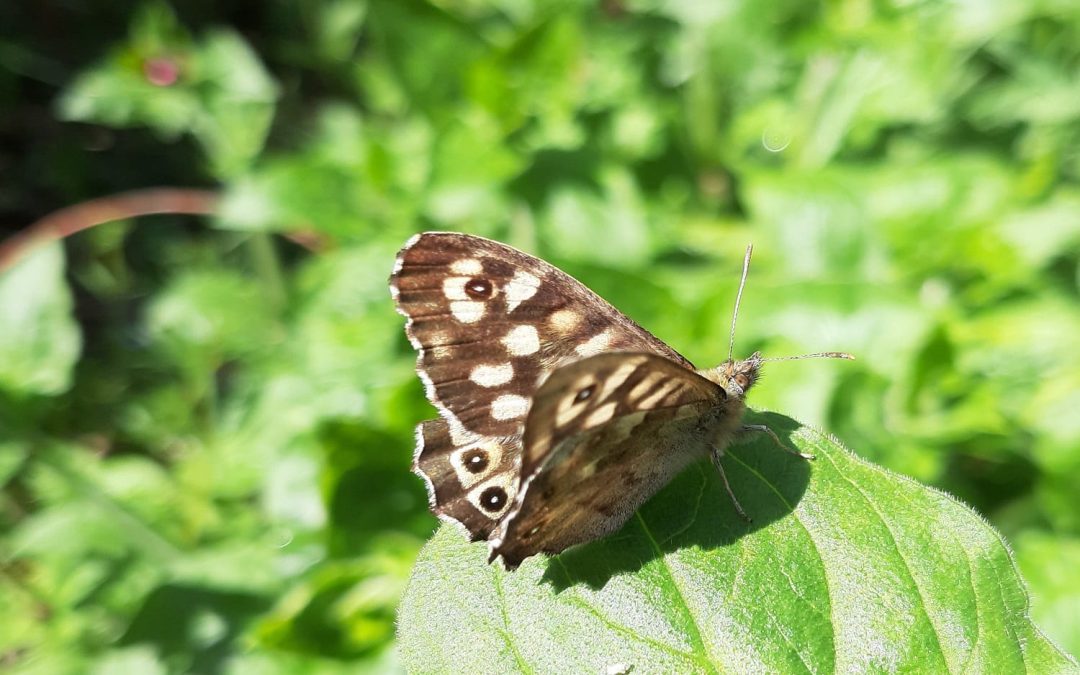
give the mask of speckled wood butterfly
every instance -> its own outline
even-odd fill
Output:
[[[729,359],[715,368],[696,370],[690,362],[570,276],[543,261],[508,246],[479,237],[455,233],[429,232],[412,237],[398,254],[389,284],[398,311],[406,317],[406,334],[418,353],[417,371],[440,418],[419,424],[414,469],[427,483],[431,509],[439,518],[462,525],[474,541],[489,540],[490,560],[500,557],[510,570],[538,551],[553,554],[616,531],[643,503],[692,461],[711,455],[738,513],[746,517],[725,478],[719,457],[739,433],[754,430],[774,434],[765,427],[743,425],[744,399],[765,360],[757,352],[744,360]],[[830,352],[810,355],[849,358],[846,354]],[[743,284],[751,255],[748,247],[743,270]]]

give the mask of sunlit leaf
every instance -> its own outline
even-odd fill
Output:
[[[714,471],[706,463],[690,468],[635,515],[619,533],[551,559],[532,558],[514,573],[485,564],[486,546],[469,543],[453,526],[444,526],[421,553],[401,607],[399,637],[407,667],[417,671],[499,672],[696,672],[891,671],[911,669],[953,672],[991,668],[1011,672],[1063,672],[1077,665],[1043,636],[1028,618],[1028,597],[1002,538],[971,510],[949,497],[862,461],[824,435],[774,414],[763,418],[796,448],[817,454],[817,460],[807,465],[762,439],[734,449],[725,461],[734,490],[755,521],[749,525],[737,518]]]

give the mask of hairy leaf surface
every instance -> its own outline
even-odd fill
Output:
[[[779,672],[849,672],[919,670],[938,672],[1051,672],[1076,670],[1076,664],[1045,637],[1028,618],[1028,596],[1001,537],[970,509],[948,496],[861,460],[828,437],[782,416],[760,415],[788,443],[818,457],[809,465],[775,447],[766,437],[734,447],[724,461],[734,489],[754,521],[748,525],[735,515],[717,475],[706,462],[689,469],[645,505],[619,533],[552,558],[532,557],[513,574],[485,564],[486,546],[469,543],[454,527],[444,526],[422,551],[399,613],[399,635],[404,662],[414,672]]]

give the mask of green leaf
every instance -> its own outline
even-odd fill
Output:
[[[791,445],[819,458],[807,464],[775,447],[766,437],[733,447],[724,461],[733,488],[755,522],[739,521],[715,472],[704,462],[687,470],[647,504],[616,534],[549,559],[534,556],[513,573],[485,564],[486,546],[468,542],[456,528],[445,525],[422,551],[402,603],[399,618],[399,638],[406,667],[415,672],[799,672],[928,670],[934,671],[1064,672],[1077,664],[1045,637],[1028,618],[1028,597],[1003,540],[979,516],[952,498],[863,461],[823,434],[776,414],[757,415]]]
[[[8,482],[18,471],[26,460],[30,453],[28,444],[12,441],[0,441],[0,487],[4,487]]]
[[[191,59],[191,38],[177,20],[174,12],[164,3],[148,2],[135,11],[131,20],[128,41],[111,49],[108,57],[76,76],[57,99],[57,114],[61,119],[97,122],[108,126],[121,127],[145,124],[167,139],[171,139],[190,128],[199,113],[198,92],[188,85],[189,74],[186,67]],[[155,77],[152,71],[156,67],[162,71]]]
[[[217,175],[230,177],[241,174],[261,151],[273,118],[278,94],[277,86],[252,48],[238,35],[231,31],[220,29],[208,35],[195,55],[201,68],[201,80],[197,85],[200,95],[200,112],[191,129],[206,151]]]
[[[141,673],[147,675],[165,675],[168,671],[151,646],[137,646],[107,652],[95,665],[92,671],[93,675],[105,675],[111,673]]]
[[[264,350],[280,336],[267,291],[252,280],[228,270],[194,270],[180,277],[155,297],[147,312],[147,330],[152,339],[177,361],[197,372],[219,365],[219,361],[246,356]]]
[[[604,193],[600,194],[574,186],[559,187],[555,190],[544,217],[544,228],[549,234],[550,249],[559,256],[569,259],[602,262],[613,266],[639,264],[647,260],[651,248],[650,233],[640,194],[633,182],[625,173],[612,170],[598,177]]]
[[[236,32],[220,28],[193,42],[167,3],[150,2],[135,13],[127,42],[112,49],[108,57],[76,77],[58,99],[58,114],[62,119],[94,122],[114,127],[147,126],[169,141],[181,133],[192,133],[200,143],[216,176],[233,177],[245,170],[262,149],[275,111],[278,88],[257,54]]]
[[[5,389],[15,393],[49,395],[62,393],[69,388],[73,369],[81,348],[81,337],[78,326],[71,314],[72,298],[64,278],[64,255],[60,244],[54,244],[38,249],[12,269],[0,275],[0,390]]]
[[[1049,635],[1067,649],[1075,650],[1080,649],[1080,623],[1077,619],[1080,614],[1080,577],[1075,573],[1080,566],[1080,538],[1046,532],[1030,530],[1021,533],[1017,539],[1017,561],[1032,589],[1033,603],[1032,613]]]

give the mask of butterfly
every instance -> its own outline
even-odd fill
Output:
[[[711,456],[738,513],[748,519],[729,485],[720,460],[725,448],[743,432],[763,431],[791,453],[767,427],[742,424],[746,393],[755,383],[764,360],[758,352],[743,360],[733,360],[734,316],[728,359],[715,368],[697,369],[689,361],[569,275],[542,260],[495,241],[460,233],[426,232],[412,237],[398,253],[389,284],[397,310],[406,318],[406,335],[417,353],[417,372],[439,417],[418,425],[413,470],[426,482],[431,510],[441,519],[462,525],[473,541],[488,540],[490,562],[500,557],[508,570],[537,553],[555,554],[618,530],[644,502],[692,462]],[[752,249],[748,247],[735,308],[736,318]],[[841,352],[804,355],[851,359]]]

